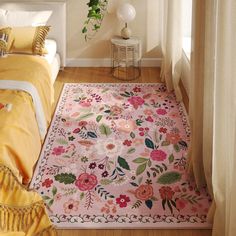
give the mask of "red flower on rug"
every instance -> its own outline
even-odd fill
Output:
[[[174,190],[173,192],[171,187],[166,187],[164,186],[159,189],[160,195],[162,199],[172,200],[173,194],[174,196]]]
[[[130,98],[129,97],[128,102],[132,105],[134,105],[132,106],[136,109],[138,109],[138,107],[144,104],[145,100],[143,98],[136,96],[134,96]]]
[[[156,110],[157,114],[159,115],[163,115],[167,114],[166,110],[161,108],[160,108]]]
[[[166,140],[172,144],[177,144],[180,140],[180,135],[177,133],[167,133],[166,136]]]
[[[63,146],[57,146],[59,147],[55,147],[53,150],[52,154],[55,155],[59,156],[60,155],[64,153],[65,153],[65,148],[64,150]]]
[[[164,161],[166,159],[167,155],[164,151],[160,150],[153,150],[150,154],[151,159],[155,161]]]
[[[135,191],[135,197],[138,199],[142,200],[146,200],[150,199],[153,195],[153,187],[150,185],[140,185]]]
[[[53,180],[48,178],[47,179],[46,178],[42,184],[42,186],[47,188],[51,187],[51,186],[53,182]]]
[[[130,198],[128,196],[124,195],[120,195],[120,197],[118,198],[116,198],[116,203],[122,208],[127,207],[127,203],[130,202]]]
[[[95,175],[86,173],[84,173],[80,175],[76,181],[75,184],[81,191],[88,191],[93,189],[97,184],[98,183],[97,178]]]

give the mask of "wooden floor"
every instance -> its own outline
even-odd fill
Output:
[[[211,230],[138,230],[132,229],[134,230],[58,230],[58,235],[61,236],[211,236]],[[59,76],[55,84],[55,107],[64,83],[120,83],[126,81],[121,81],[113,78],[110,74],[110,68],[65,68],[65,70],[60,72]],[[128,82],[137,83],[146,83],[161,82],[160,77],[160,68],[142,68],[142,73],[141,77],[135,80]],[[183,100],[186,106],[188,106],[188,99],[184,90]]]

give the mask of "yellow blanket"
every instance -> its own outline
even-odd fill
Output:
[[[10,90],[0,90],[0,235],[13,235],[17,232],[21,235],[47,235],[54,235],[55,233],[47,216],[42,199],[36,192],[26,190],[21,183],[29,183],[32,177],[34,167],[37,161],[40,151],[42,142],[36,117],[35,105],[30,94],[24,91]],[[6,58],[0,59],[0,81],[24,81],[33,85],[36,89],[40,98],[47,125],[49,124],[51,117],[51,109],[53,93],[53,87],[50,78],[50,69],[46,61],[40,57],[32,56],[19,55],[15,56],[10,56]]]

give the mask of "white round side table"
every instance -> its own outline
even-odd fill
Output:
[[[121,37],[117,36],[114,36],[111,40],[111,72],[113,76],[114,77],[118,79],[125,80],[132,80],[138,78],[141,74],[141,41],[139,38],[135,37],[130,37],[132,38],[126,40]]]

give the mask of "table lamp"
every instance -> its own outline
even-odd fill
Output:
[[[121,35],[123,39],[129,39],[131,36],[131,31],[129,27],[128,29],[128,22],[130,22],[134,19],[136,15],[136,11],[134,7],[131,4],[127,3],[122,3],[118,8],[116,14],[117,12],[117,17],[121,20],[125,22],[125,26],[121,31]]]

